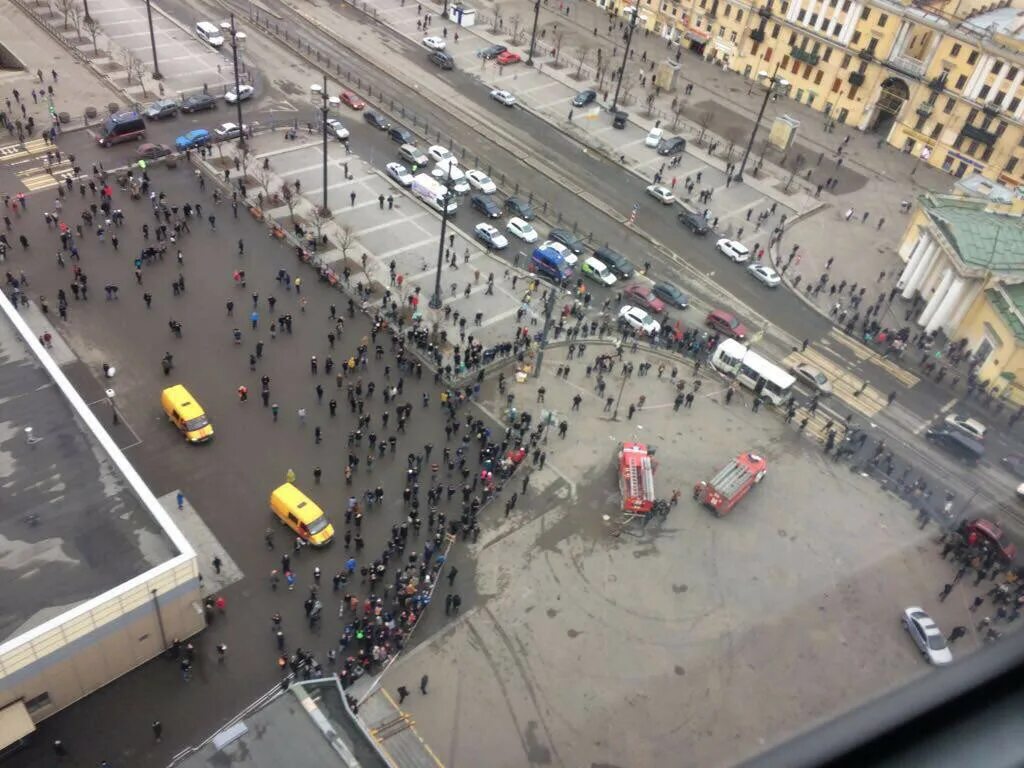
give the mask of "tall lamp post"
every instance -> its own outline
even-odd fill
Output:
[[[84,12],[84,21],[86,22],[90,21],[91,18],[88,5],[88,0],[83,0]]]
[[[322,140],[322,152],[323,156],[322,173],[322,210],[324,216],[329,209],[328,204],[328,117],[330,109],[340,106],[340,99],[336,97],[328,97],[327,76],[323,75],[323,85],[315,84],[310,86],[312,101],[320,101]]]
[[[627,37],[623,60],[616,86],[613,102],[610,110],[612,113],[616,112],[622,81],[625,76],[625,70],[630,49],[632,36],[638,20],[638,5],[633,8],[630,23],[627,29]]]
[[[768,84],[746,148],[738,172],[734,178],[737,181],[743,181],[743,176],[749,156],[752,150],[757,133],[770,96],[774,93],[776,84],[783,81],[777,75],[779,68],[778,62],[772,75],[768,76],[766,72],[762,71],[757,74],[760,79],[767,78]]]
[[[230,36],[231,46],[233,54],[233,63],[234,83],[236,102],[237,118],[239,129],[238,145],[240,149],[244,149],[246,145],[245,128],[242,115],[242,100],[240,90],[240,81],[238,65],[238,49],[244,40],[244,34],[237,31],[235,24],[235,17],[233,13],[230,16],[230,24],[227,30]]]
[[[443,300],[441,290],[441,280],[443,265],[444,248],[448,216],[448,206],[453,195],[450,184],[452,160],[448,161],[445,187],[446,191],[443,199],[441,215],[442,221],[440,233],[434,291],[429,302],[429,307],[436,310],[443,308]]]
[[[561,291],[564,286],[564,282],[560,281],[550,287],[545,305],[544,325],[543,326],[538,351],[534,373],[535,378],[539,377],[543,360],[543,354],[548,342],[548,335],[552,319],[556,296],[556,291]]]
[[[146,0],[146,6],[149,32],[151,43],[153,62],[153,78],[158,80],[163,78],[159,70],[157,55],[150,0]]]
[[[541,0],[536,0],[534,7],[534,15],[533,26],[530,43],[528,57],[526,64],[528,66],[532,66],[536,40],[541,2]]]

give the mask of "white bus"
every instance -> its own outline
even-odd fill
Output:
[[[760,385],[761,396],[778,406],[789,397],[795,378],[784,370],[734,339],[724,339],[718,345],[711,359],[712,366],[724,373],[734,376],[737,381],[751,390],[756,390]]]

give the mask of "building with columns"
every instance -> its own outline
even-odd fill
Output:
[[[986,199],[930,194],[919,197],[919,205],[898,250],[907,263],[898,283],[903,298],[918,301],[919,313],[915,321],[925,332],[942,334],[951,341],[966,340],[967,347],[981,363],[979,377],[995,384],[1013,401],[1024,404],[1024,222],[1019,215],[994,210]]]

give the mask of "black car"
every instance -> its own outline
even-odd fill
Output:
[[[579,92],[572,100],[572,105],[575,107],[584,107],[596,101],[597,96],[597,92],[591,89],[587,89]]]
[[[489,218],[500,218],[502,214],[500,206],[490,197],[482,194],[475,194],[470,197],[470,203],[473,208],[479,211]]]
[[[502,45],[492,45],[479,51],[477,55],[481,58],[486,60],[490,60],[495,58],[508,49]]]
[[[506,200],[505,205],[506,210],[512,214],[526,221],[531,221],[537,217],[530,203],[523,198],[515,197],[511,197]]]
[[[428,59],[433,63],[443,70],[450,70],[454,68],[454,60],[451,55],[443,51],[434,51],[429,54]]]
[[[196,94],[186,98],[180,105],[180,110],[185,113],[190,113],[207,110],[215,109],[217,106],[217,102],[215,98],[208,94]]]
[[[976,465],[984,455],[984,445],[961,432],[945,428],[938,428],[925,430],[925,437],[950,453],[961,461],[971,466]]]
[[[659,155],[667,156],[680,154],[685,150],[686,144],[686,140],[682,137],[674,137],[663,139],[659,144],[657,150]]]
[[[710,228],[706,219],[702,214],[684,208],[681,213],[678,214],[677,218],[681,225],[685,226],[697,235],[704,235],[708,233]]]
[[[631,262],[625,257],[612,249],[605,247],[595,249],[594,256],[601,262],[615,275],[621,279],[629,279],[634,275],[635,269]]]
[[[401,144],[414,144],[415,138],[409,130],[399,127],[392,127],[389,131],[389,136],[393,142]]]
[[[680,309],[687,309],[689,302],[689,297],[674,285],[670,283],[656,283],[652,289],[652,293],[667,304]]]
[[[366,110],[364,113],[364,120],[373,126],[381,130],[388,130],[392,125],[380,114],[372,110]]]
[[[571,231],[561,228],[556,228],[549,231],[549,239],[553,240],[565,246],[575,255],[582,255],[585,251],[584,242]]]

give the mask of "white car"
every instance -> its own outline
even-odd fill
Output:
[[[508,240],[497,228],[490,224],[486,223],[480,223],[475,226],[474,231],[477,238],[483,242],[490,248],[497,250],[503,249],[508,246]]]
[[[747,268],[748,272],[756,279],[769,287],[777,287],[781,282],[781,277],[773,268],[759,263],[752,263]]]
[[[508,222],[506,228],[508,232],[527,243],[532,243],[537,241],[539,236],[536,230],[529,223],[518,217],[512,217]]]
[[[217,140],[226,140],[239,137],[242,131],[243,130],[247,130],[248,126],[244,126],[240,130],[238,125],[233,123],[228,122],[220,125],[214,132]]]
[[[402,164],[395,162],[386,163],[386,170],[387,174],[402,186],[407,187],[411,187],[413,180],[413,175]]]
[[[541,244],[540,248],[549,248],[558,252],[568,266],[573,267],[577,264],[578,258],[575,253],[562,243],[552,240],[547,240]]]
[[[466,170],[465,175],[470,185],[475,189],[485,194],[492,194],[496,192],[497,188],[493,181],[483,172],[477,169]]]
[[[432,145],[426,151],[429,158],[438,163],[446,161],[451,159],[455,165],[458,162],[449,149],[439,145]]]
[[[349,138],[350,134],[349,130],[338,120],[334,118],[327,118],[326,123],[329,134],[333,134],[339,141],[345,141]]]
[[[516,97],[506,90],[497,89],[491,91],[490,94],[491,98],[506,106],[512,107],[516,102]]]
[[[656,127],[651,129],[645,139],[645,144],[647,147],[656,148],[658,147],[663,137],[663,129]]]
[[[631,305],[625,305],[619,309],[618,315],[619,319],[635,329],[640,330],[648,334],[656,334],[660,332],[660,323],[652,318],[649,313],[642,309]]]
[[[922,654],[931,664],[938,666],[950,664],[953,660],[952,654],[941,631],[931,617],[919,607],[912,606],[905,609],[901,618],[904,629],[908,632]]]
[[[581,271],[584,276],[588,277],[598,283],[609,287],[616,284],[617,279],[605,265],[597,259],[593,257],[587,257],[583,262],[581,266]]]
[[[742,243],[725,238],[721,238],[716,244],[717,249],[736,263],[742,263],[748,261],[750,257],[750,252]]]
[[[244,84],[239,87],[237,94],[233,88],[227,92],[224,97],[226,102],[231,104],[251,98],[254,92],[254,87],[250,85]]]
[[[943,422],[948,426],[960,431],[967,436],[980,442],[984,440],[987,429],[985,425],[978,421],[965,415],[957,414],[953,413],[946,416]]]
[[[465,194],[469,192],[471,188],[465,174],[456,164],[453,157],[448,161],[442,162],[438,162],[431,171],[431,175],[440,182],[448,186],[458,194]]]
[[[434,36],[430,36],[423,38],[422,43],[428,48],[432,50],[445,50],[446,46],[446,41],[442,38]]]
[[[674,195],[670,188],[660,185],[651,185],[645,188],[649,195],[650,195],[664,204],[672,204],[675,200]]]

